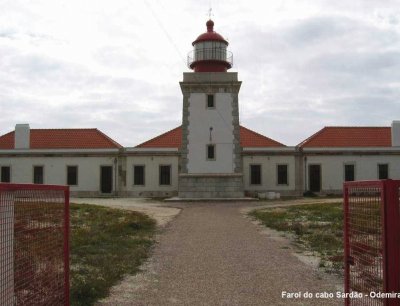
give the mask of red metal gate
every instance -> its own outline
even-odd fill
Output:
[[[0,305],[69,305],[69,187],[49,185],[11,184],[0,184]]]
[[[400,181],[388,180],[375,181],[349,182],[344,183],[344,210],[345,216],[344,220],[345,248],[345,293],[361,293],[362,297],[346,298],[346,305],[400,305],[400,298],[388,298],[387,293],[400,292],[400,269],[399,265],[400,255],[399,249],[400,235],[399,196]]]

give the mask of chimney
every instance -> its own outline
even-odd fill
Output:
[[[391,126],[391,130],[392,146],[400,146],[400,121],[393,121]]]
[[[16,124],[15,129],[15,149],[29,149],[30,147],[30,128],[29,124]]]

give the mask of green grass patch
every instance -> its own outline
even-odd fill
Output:
[[[138,272],[139,267],[148,256],[153,240],[156,224],[154,220],[138,212],[115,209],[83,204],[72,204],[70,209],[71,217],[71,305],[93,305],[97,300],[107,296],[110,288],[126,275]]]
[[[266,226],[279,231],[289,232],[294,234],[296,243],[303,251],[311,251],[321,258],[320,266],[327,271],[341,274],[343,269],[343,212],[342,203],[335,203],[331,204],[317,204],[293,206],[255,210],[248,214],[259,220]]]

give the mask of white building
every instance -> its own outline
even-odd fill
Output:
[[[341,193],[343,181],[354,180],[400,179],[400,121],[394,121],[391,127],[326,127],[302,142],[298,147],[303,157],[303,173],[306,178],[305,189],[317,192],[332,193]]]
[[[15,130],[0,137],[0,178],[2,182],[55,184],[70,185],[73,195],[89,196],[106,195],[167,197],[178,195],[182,198],[237,198],[273,190],[284,195],[299,195],[308,190],[318,193],[340,193],[344,180],[400,179],[400,121],[394,121],[391,127],[326,127],[294,147],[289,147],[239,125],[239,102],[238,95],[241,84],[237,74],[226,71],[232,66],[232,54],[227,50],[228,42],[212,29],[214,24],[210,19],[207,23],[207,31],[193,42],[194,49],[189,55],[189,67],[195,71],[183,74],[183,80],[180,84],[183,96],[183,112],[182,125],[135,147],[124,148],[97,129],[32,129],[26,124],[17,124]]]
[[[69,185],[72,193],[81,192],[86,195],[92,196],[104,193],[112,193],[118,189],[117,182],[117,166],[121,146],[97,129],[30,129],[29,124],[17,124],[15,130],[0,137],[0,182],[49,184]]]

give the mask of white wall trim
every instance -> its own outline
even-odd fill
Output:
[[[126,147],[125,150],[125,152],[130,153],[141,153],[164,152],[177,152],[180,150],[177,148],[140,148],[130,147]]]
[[[400,153],[400,148],[392,147],[311,147],[309,148],[304,148],[302,149],[304,153],[315,152],[396,152]]]
[[[243,151],[246,152],[286,152],[296,152],[296,147],[243,147]]]

